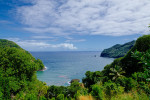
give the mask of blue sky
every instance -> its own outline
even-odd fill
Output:
[[[7,39],[15,42],[25,49],[29,51],[73,51],[100,51],[116,44],[122,44],[136,39],[141,36],[145,34],[150,34],[148,27],[150,23],[150,15],[149,11],[150,7],[150,0],[0,0],[0,39]]]

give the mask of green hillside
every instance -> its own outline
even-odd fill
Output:
[[[15,42],[4,39],[0,39],[0,47],[2,50],[9,49],[14,49],[14,48],[20,51],[22,50],[24,53],[22,54],[27,55],[28,55],[32,58],[34,62],[39,64],[38,68],[36,69],[39,70],[40,70],[44,68],[44,66],[41,60],[39,59],[36,60],[29,52],[23,49],[18,45],[15,43]],[[19,55],[18,54],[18,56],[19,56]]]
[[[102,71],[94,71],[96,72],[87,71],[84,78],[82,80],[83,83],[80,83],[77,81],[71,83],[70,86],[46,86],[46,84],[36,79],[36,70],[39,68],[40,64],[30,53],[26,53],[26,51],[22,49],[13,47],[7,47],[0,49],[0,100],[149,100],[150,98],[150,41],[150,35],[145,35],[139,38],[138,38],[135,44],[124,57],[118,58],[114,60],[111,64],[105,66]]]
[[[15,43],[11,41],[9,41],[5,39],[0,39],[0,48],[11,47],[20,48],[21,50],[21,47]]]
[[[26,98],[37,97],[42,88],[46,88],[46,87],[43,82],[40,82],[36,77],[36,71],[40,69],[43,69],[44,67],[43,63],[38,58],[37,60],[28,52],[21,48],[15,43],[11,41],[5,40],[1,39],[3,40],[0,40],[0,100],[7,100],[21,98],[21,97]],[[42,93],[39,95],[43,95]]]
[[[122,57],[126,54],[127,54],[128,51],[132,48],[135,43],[135,41],[131,41],[131,42],[126,43],[122,45],[121,44],[117,44],[107,49],[104,49],[101,54],[101,55],[99,56],[104,57],[117,58]]]
[[[146,100],[150,99],[150,54],[150,35],[145,35],[139,38],[138,38],[135,44],[132,49],[130,49],[128,53],[123,57],[115,59],[111,64],[105,66],[103,70],[101,71],[92,72],[88,71],[86,72],[85,76],[87,77],[83,78],[83,83],[84,83],[86,87],[88,87],[92,94],[94,91],[94,97],[95,97],[99,100],[107,98],[107,99],[118,100],[118,99],[125,100],[127,99],[132,100]],[[134,93],[134,94],[131,93],[135,92]]]

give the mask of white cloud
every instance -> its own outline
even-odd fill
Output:
[[[64,42],[83,42],[87,40],[84,39],[69,39]]]
[[[143,34],[147,33],[147,27],[150,22],[150,15],[149,11],[150,7],[150,1],[148,0],[63,0],[57,1],[59,0],[34,0],[30,6],[23,6],[18,8],[17,11],[20,18],[22,24],[26,25],[27,26],[23,28],[26,30],[37,33],[50,33],[54,35],[64,35],[79,34],[102,35],[106,35],[119,36],[124,35],[139,34],[137,33]]]
[[[32,36],[32,38],[37,39],[53,39],[55,37],[47,36]]]
[[[64,47],[62,48],[67,48],[72,50],[76,50],[77,48],[76,46],[75,48],[73,44],[65,43],[60,43],[62,44],[52,45],[52,46],[57,48]]]
[[[23,48],[29,51],[51,51],[56,50],[60,51],[67,50],[75,50],[78,48],[76,47],[72,44],[71,43],[67,43],[53,44],[48,43],[40,41],[34,40],[21,40],[18,38],[7,38],[7,39],[15,42]]]

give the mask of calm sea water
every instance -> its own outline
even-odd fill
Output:
[[[88,71],[101,71],[104,67],[106,65],[111,63],[114,59],[110,58],[106,58],[100,57],[100,52],[83,52],[76,51],[72,52],[31,52],[32,55],[36,58],[38,58],[42,60],[44,64],[47,68],[47,70],[43,71],[38,71],[37,73],[37,77],[38,79],[47,83],[47,85],[56,85],[60,86],[61,85],[65,86],[69,85],[68,82],[72,79],[80,79],[81,82],[83,80],[81,79],[85,76],[85,72]]]

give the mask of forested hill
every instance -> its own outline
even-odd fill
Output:
[[[140,37],[137,39],[135,44],[124,57],[121,57],[116,59],[110,64],[105,66],[103,70],[102,71],[98,71],[92,72],[88,71],[84,74],[87,76],[83,78],[82,82],[84,83],[85,87],[87,87],[92,95],[93,96],[97,99],[95,100],[150,100],[150,44],[150,35],[145,35],[141,37]]]
[[[36,60],[29,52],[23,49],[17,44],[15,42],[4,39],[0,39],[0,47],[1,51],[5,51],[6,53],[7,49],[9,51],[13,51],[12,54],[14,53],[15,54],[16,53],[17,55],[17,52],[14,51],[17,51],[21,53],[21,54],[18,53],[18,57],[19,55],[24,54],[24,56],[28,56],[32,59],[34,59],[32,61],[36,63],[37,64],[39,64],[35,67],[38,67],[35,69],[40,70],[44,68],[44,66],[41,60],[39,59]]]
[[[126,43],[122,45],[121,44],[117,44],[107,49],[104,49],[101,54],[101,55],[99,56],[104,57],[117,58],[122,57],[134,46],[135,42],[136,41],[133,41]]]
[[[35,98],[34,96],[35,95],[37,96],[39,92],[40,91],[45,92],[40,89],[42,88],[46,88],[44,84],[38,80],[37,81],[36,75],[36,71],[44,68],[44,66],[41,60],[40,59],[36,59],[27,51],[23,49],[18,45],[15,43],[14,42],[3,39],[0,39],[0,100],[8,100],[12,99],[13,100],[19,100],[17,99],[23,97],[22,100],[27,100],[24,98],[28,98],[31,97]],[[44,94],[40,93],[40,96]],[[32,98],[31,100],[33,100]],[[35,100],[37,99],[33,99]],[[33,94],[34,92],[34,95]]]
[[[9,41],[5,39],[0,39],[0,48],[11,47],[13,47],[21,49],[21,47],[15,43],[11,41]]]
[[[0,100],[149,100],[150,96],[150,44],[150,35],[145,35],[138,38],[135,44],[124,57],[117,58],[110,64],[105,66],[102,71],[97,71],[93,72],[87,71],[84,78],[82,80],[83,83],[79,83],[78,81],[71,82],[70,86],[63,87],[65,86],[46,86],[45,82],[38,81],[36,75],[36,71],[40,64],[31,54],[24,50],[19,48],[11,47],[0,48]]]

